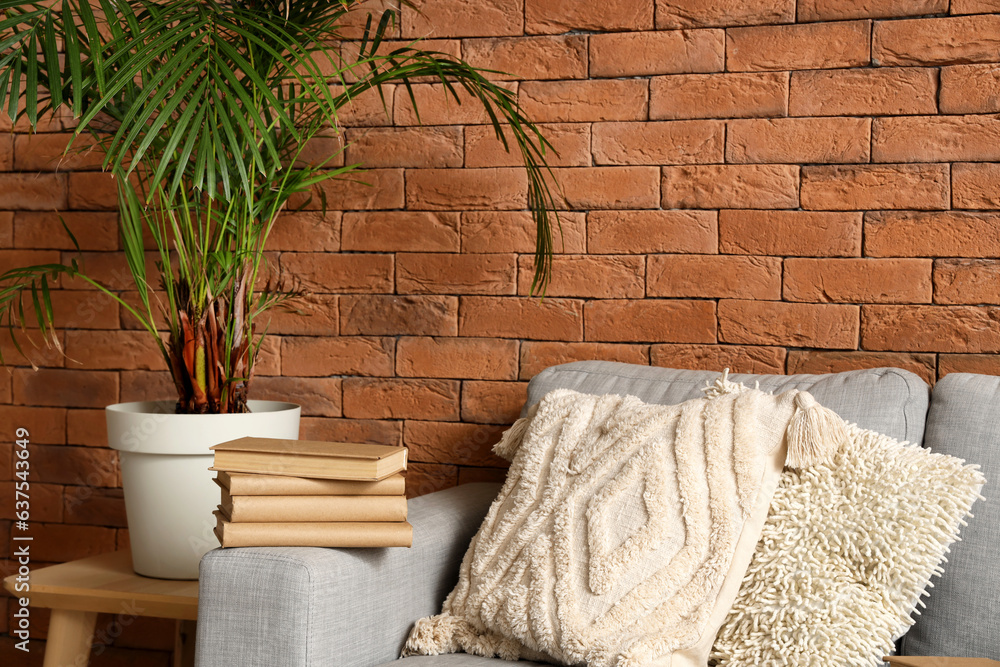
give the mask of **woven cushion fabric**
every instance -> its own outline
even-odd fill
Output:
[[[718,393],[674,406],[649,405],[634,397],[588,395],[561,388],[544,397],[513,449],[505,437],[496,451],[514,458],[506,482],[464,558],[458,584],[437,616],[418,621],[407,643],[407,653],[438,654],[462,650],[487,657],[551,659],[564,664],[586,663],[592,667],[704,666],[717,630],[731,607],[753,552],[785,459],[786,434],[809,432],[803,426],[837,416],[817,406],[807,393],[792,390],[777,396],[728,384],[721,378]],[[789,451],[798,451],[796,438],[788,436]]]
[[[715,642],[711,664],[721,667],[742,667],[750,665],[785,665],[791,667],[822,665],[882,665],[880,657],[892,651],[893,641],[912,624],[911,616],[932,575],[941,574],[940,564],[985,481],[978,469],[959,459],[898,442],[884,435],[851,427],[849,440],[833,460],[802,471],[786,469],[772,500],[770,513],[739,595]],[[953,623],[968,623],[976,617],[964,610]],[[963,651],[933,655],[968,655]]]
[[[929,399],[929,386],[912,372],[893,368],[878,368],[824,375],[758,375],[734,374],[729,376],[730,380],[752,387],[758,381],[763,391],[779,394],[792,389],[807,391],[822,405],[862,428],[874,430],[900,440],[919,444],[922,440]],[[597,395],[606,394],[632,395],[648,403],[661,404],[675,404],[701,396],[701,389],[716,379],[718,372],[680,370],[601,361],[584,361],[553,366],[536,375],[529,384],[525,411],[553,389],[566,388]]]
[[[902,653],[908,655],[968,656],[1000,659],[1000,570],[997,566],[1000,541],[1000,495],[995,484],[1000,478],[1000,377],[969,374],[949,374],[940,380],[934,388],[928,419],[925,445],[933,451],[956,456],[980,464],[984,473],[992,482],[983,492],[988,501],[976,505],[975,517],[962,532],[962,540],[952,547],[943,577],[937,582],[917,623],[904,638]]]

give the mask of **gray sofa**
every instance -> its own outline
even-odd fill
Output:
[[[196,656],[199,667],[239,666],[298,667],[373,667],[396,661],[413,621],[437,612],[456,579],[459,562],[499,487],[491,484],[471,484],[411,500],[409,518],[414,527],[413,549],[246,548],[210,551],[201,562],[200,597]],[[985,502],[977,503],[975,516],[951,552],[944,577],[935,581],[927,607],[901,643],[902,654],[1000,658],[1000,510],[991,487],[1000,483],[1000,377],[963,374],[946,375],[932,390],[917,376],[899,369],[885,368],[824,375],[732,375],[735,382],[758,383],[765,391],[808,390],[824,405],[861,426],[980,464],[988,480]],[[699,390],[718,373],[664,369],[607,362],[580,362],[548,368],[529,384],[527,407],[555,388],[566,387],[593,394],[632,394],[650,403],[673,404],[702,395]],[[500,667],[508,663],[461,654],[432,657],[411,657],[395,663],[402,667]]]

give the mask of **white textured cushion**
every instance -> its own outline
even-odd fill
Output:
[[[407,654],[437,654],[461,650],[489,657],[551,659],[567,664],[585,662],[593,667],[656,665],[704,665],[717,630],[731,606],[758,539],[785,456],[785,433],[807,394],[793,391],[777,396],[730,385],[728,393],[672,406],[649,405],[633,397],[587,395],[565,389],[552,391],[541,402],[515,455],[506,483],[465,555],[458,585],[446,601],[441,615],[418,621],[407,644]]]
[[[817,666],[824,665],[881,665],[881,656],[892,651],[892,642],[912,624],[911,615],[931,576],[942,572],[940,565],[985,481],[977,466],[853,426],[846,442],[832,461],[803,471],[786,470],[772,500],[771,511],[739,595],[715,642],[711,664],[728,667],[755,665]]]

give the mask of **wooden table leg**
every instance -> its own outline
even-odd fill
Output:
[[[194,663],[196,636],[196,621],[182,620],[176,621],[176,628],[175,643],[172,663],[173,667],[194,667]]]
[[[84,667],[88,664],[96,621],[97,613],[93,612],[59,609],[52,609],[43,667]]]

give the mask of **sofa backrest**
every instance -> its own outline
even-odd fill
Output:
[[[935,581],[929,597],[924,599],[926,607],[904,639],[901,652],[907,655],[960,656],[1000,659],[1000,377],[969,374],[948,374],[935,385],[927,421],[924,445],[933,451],[958,457],[980,465],[987,481],[982,493],[986,500],[977,502],[973,509],[974,516],[961,531],[961,541],[953,544],[944,566],[945,574]]]
[[[860,427],[884,433],[899,440],[918,444],[922,442],[929,398],[929,387],[919,376],[904,370],[893,368],[878,368],[823,375],[761,375],[731,374],[730,380],[752,386],[759,381],[761,390],[778,393],[794,388],[809,391],[819,402]],[[525,410],[553,389],[566,388],[590,394],[609,394],[632,395],[648,403],[671,405],[702,396],[701,389],[719,377],[719,372],[680,370],[601,361],[582,361],[550,367],[535,376],[529,384]]]

